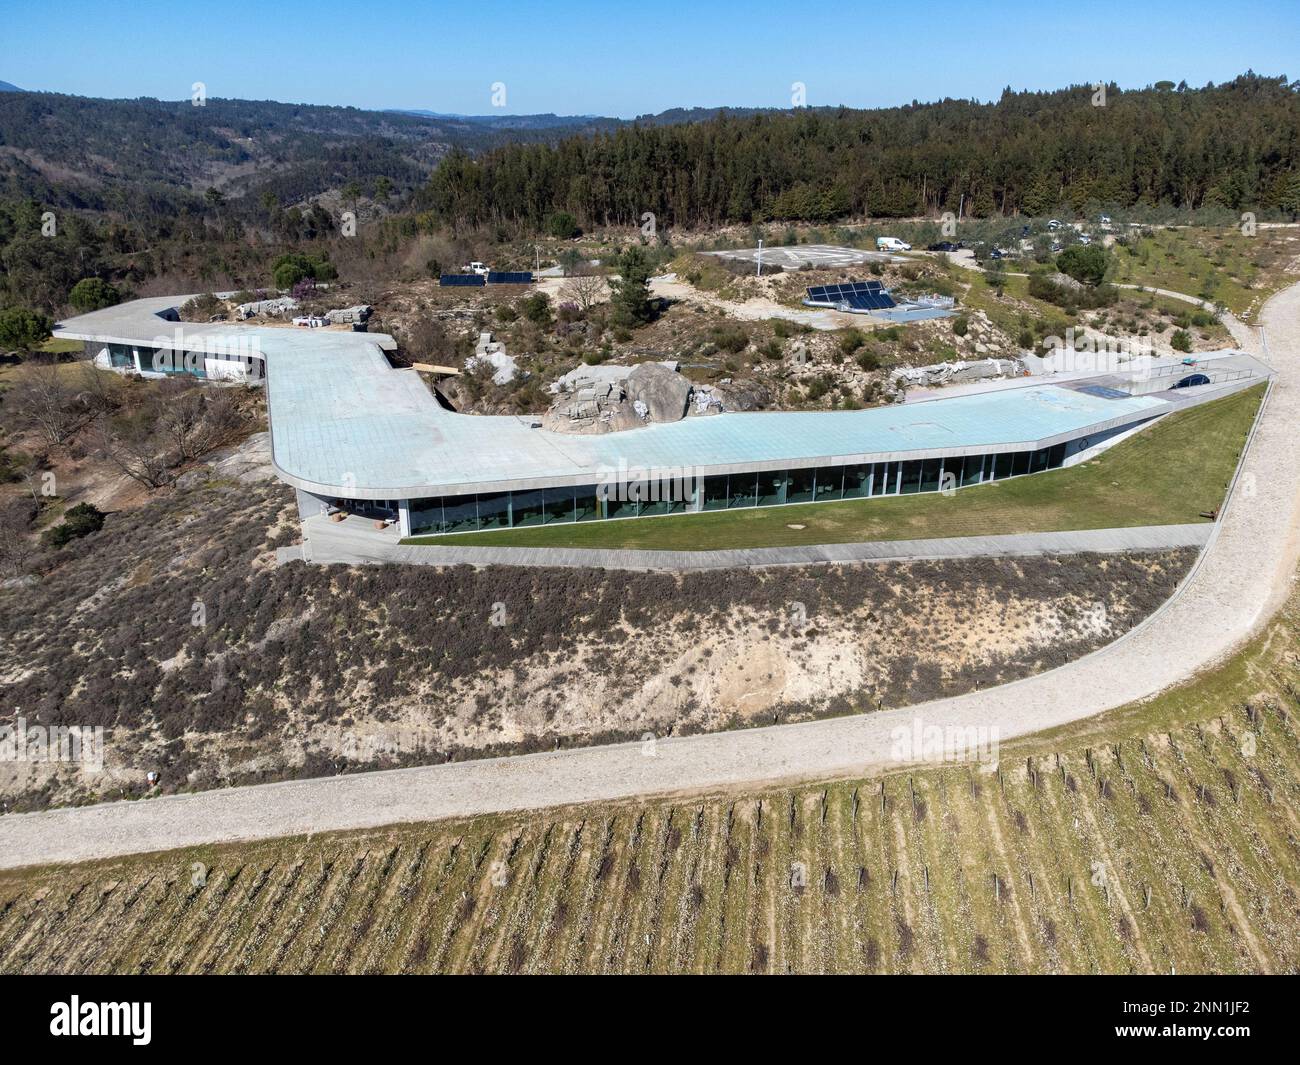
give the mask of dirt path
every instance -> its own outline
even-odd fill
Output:
[[[1053,728],[1154,694],[1214,664],[1259,629],[1287,598],[1300,552],[1300,465],[1294,461],[1294,432],[1300,420],[1300,289],[1299,283],[1274,296],[1262,311],[1271,362],[1278,373],[1234,490],[1201,561],[1172,601],[1121,640],[1071,664],[1009,685],[899,710],[798,724],[661,740],[654,758],[644,757],[640,742],[550,753],[265,785],[0,818],[0,867],[81,860],[221,841],[265,838],[648,795],[717,790],[744,784],[841,778],[899,765],[891,759],[895,731],[913,724],[996,728],[1002,739]]]

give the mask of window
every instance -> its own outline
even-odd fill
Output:
[[[752,507],[756,505],[758,479],[756,474],[731,474],[729,478],[729,508],[736,508]]]
[[[830,479],[830,470],[818,470],[811,468],[790,470],[786,497],[786,501],[791,503],[811,501],[815,498],[820,498],[820,493],[815,491],[815,485],[819,477],[823,475]],[[838,489],[834,495],[838,499]]]
[[[611,487],[604,501],[606,519],[637,517],[640,501],[625,497],[636,495],[642,490],[642,486],[623,483]],[[620,494],[626,498],[620,499]]]
[[[1013,453],[1001,453],[994,456],[992,456],[994,464],[994,475],[993,479],[1001,480],[1011,476],[1015,457]]]
[[[1017,452],[1014,457],[1013,476],[1020,476],[1028,473],[1030,469],[1031,452]]]
[[[815,500],[837,500],[841,498],[843,489],[845,472],[843,467],[820,467],[815,470]]]
[[[575,491],[575,517],[577,522],[597,520],[602,516],[599,499],[596,494],[596,489],[594,485],[578,486]]]
[[[847,499],[865,497],[869,491],[872,471],[872,466],[869,464],[844,467],[844,477],[843,498]]]
[[[872,489],[872,496],[890,495],[897,494],[899,469],[901,464],[897,462],[876,464]]]
[[[544,519],[546,523],[561,522],[571,522],[575,521],[574,504],[575,489],[569,487],[553,488],[541,490],[544,498]],[[518,514],[516,510],[516,524],[518,524]]]
[[[545,490],[535,490],[534,491],[516,492],[512,494],[512,523],[514,527],[523,527],[544,524],[545,520]]]
[[[922,462],[915,460],[902,462],[901,480],[899,494],[915,494],[920,491],[920,483]]]
[[[411,501],[410,524],[412,533],[423,532],[441,532],[443,524],[442,498],[430,498]]]
[[[505,491],[500,493],[482,494],[477,497],[477,508],[479,528],[483,529],[506,528],[510,526],[510,493]]]
[[[476,499],[474,495],[443,497],[443,532],[471,531],[478,528]]]
[[[785,471],[771,471],[758,474],[758,505],[764,506],[779,505],[787,502],[787,489],[788,479]]]
[[[703,509],[707,511],[725,509],[729,500],[727,475],[705,477],[704,482],[704,500]]]
[[[921,461],[920,492],[934,492],[940,488],[940,477],[942,460],[935,458]]]
[[[981,455],[965,456],[963,461],[958,482],[963,487],[970,485],[981,483],[985,456]],[[953,468],[956,472],[956,460],[951,460],[954,464]]]

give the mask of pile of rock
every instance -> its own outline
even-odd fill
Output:
[[[471,372],[483,365],[491,366],[493,373],[493,382],[498,385],[504,385],[514,380],[518,373],[517,361],[507,354],[502,343],[494,341],[490,332],[481,332],[475,350],[475,354],[466,360],[466,369]]]
[[[919,367],[905,367],[892,370],[889,383],[896,387],[935,387],[951,384],[1018,376],[1022,376],[1027,371],[1020,359],[1003,359],[994,358],[968,362],[960,360]]]
[[[298,301],[291,297],[282,297],[250,302],[238,305],[236,311],[238,317],[242,320],[257,316],[282,317],[298,308]]]
[[[372,314],[372,308],[368,305],[355,305],[355,306],[328,311],[324,317],[332,324],[360,324],[366,322]]]
[[[672,423],[687,417],[707,416],[733,410],[753,410],[766,404],[768,397],[762,389],[722,382],[715,386],[695,384],[678,372],[678,363],[651,361],[629,367],[610,365],[582,366],[562,376],[550,386],[557,398],[543,418],[543,426],[553,431],[572,433],[604,433],[654,424]]]

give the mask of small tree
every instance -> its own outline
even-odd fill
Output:
[[[1078,281],[1095,288],[1103,283],[1111,264],[1111,257],[1105,248],[1098,244],[1078,244],[1068,247],[1057,256],[1056,264],[1059,270]]]
[[[607,288],[604,278],[594,274],[579,274],[568,279],[560,290],[562,297],[575,303],[584,315],[605,296]]]
[[[553,237],[560,239],[569,239],[581,235],[581,230],[574,216],[568,212],[563,211],[553,214],[547,221],[547,232]]]
[[[69,296],[69,303],[75,308],[83,312],[90,312],[117,304],[121,301],[121,295],[115,287],[101,278],[91,277],[80,280],[72,289]]]
[[[1172,348],[1177,351],[1186,353],[1190,353],[1192,349],[1191,337],[1188,331],[1182,329],[1178,329],[1172,334],[1170,342]]]
[[[641,246],[633,245],[621,257],[619,263],[620,278],[612,282],[614,317],[616,324],[629,327],[646,323],[653,317],[649,284],[651,273],[651,261]]]
[[[76,392],[67,384],[57,364],[33,362],[22,367],[18,381],[5,396],[5,406],[15,412],[18,425],[37,432],[48,445],[58,446],[64,443],[83,421],[86,407],[78,401]]]
[[[520,303],[520,311],[530,321],[542,327],[547,327],[552,323],[553,317],[549,299],[545,293],[537,292],[526,297]]]
[[[32,351],[49,338],[54,324],[51,318],[40,312],[21,307],[10,307],[0,312],[0,348],[8,350]]]

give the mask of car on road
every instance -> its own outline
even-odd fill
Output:
[[[948,253],[963,249],[965,246],[962,242],[943,241],[928,245],[927,250],[934,252],[943,252]]]
[[[876,241],[876,247],[878,251],[911,251],[913,246],[897,238],[891,237],[878,237]]]

